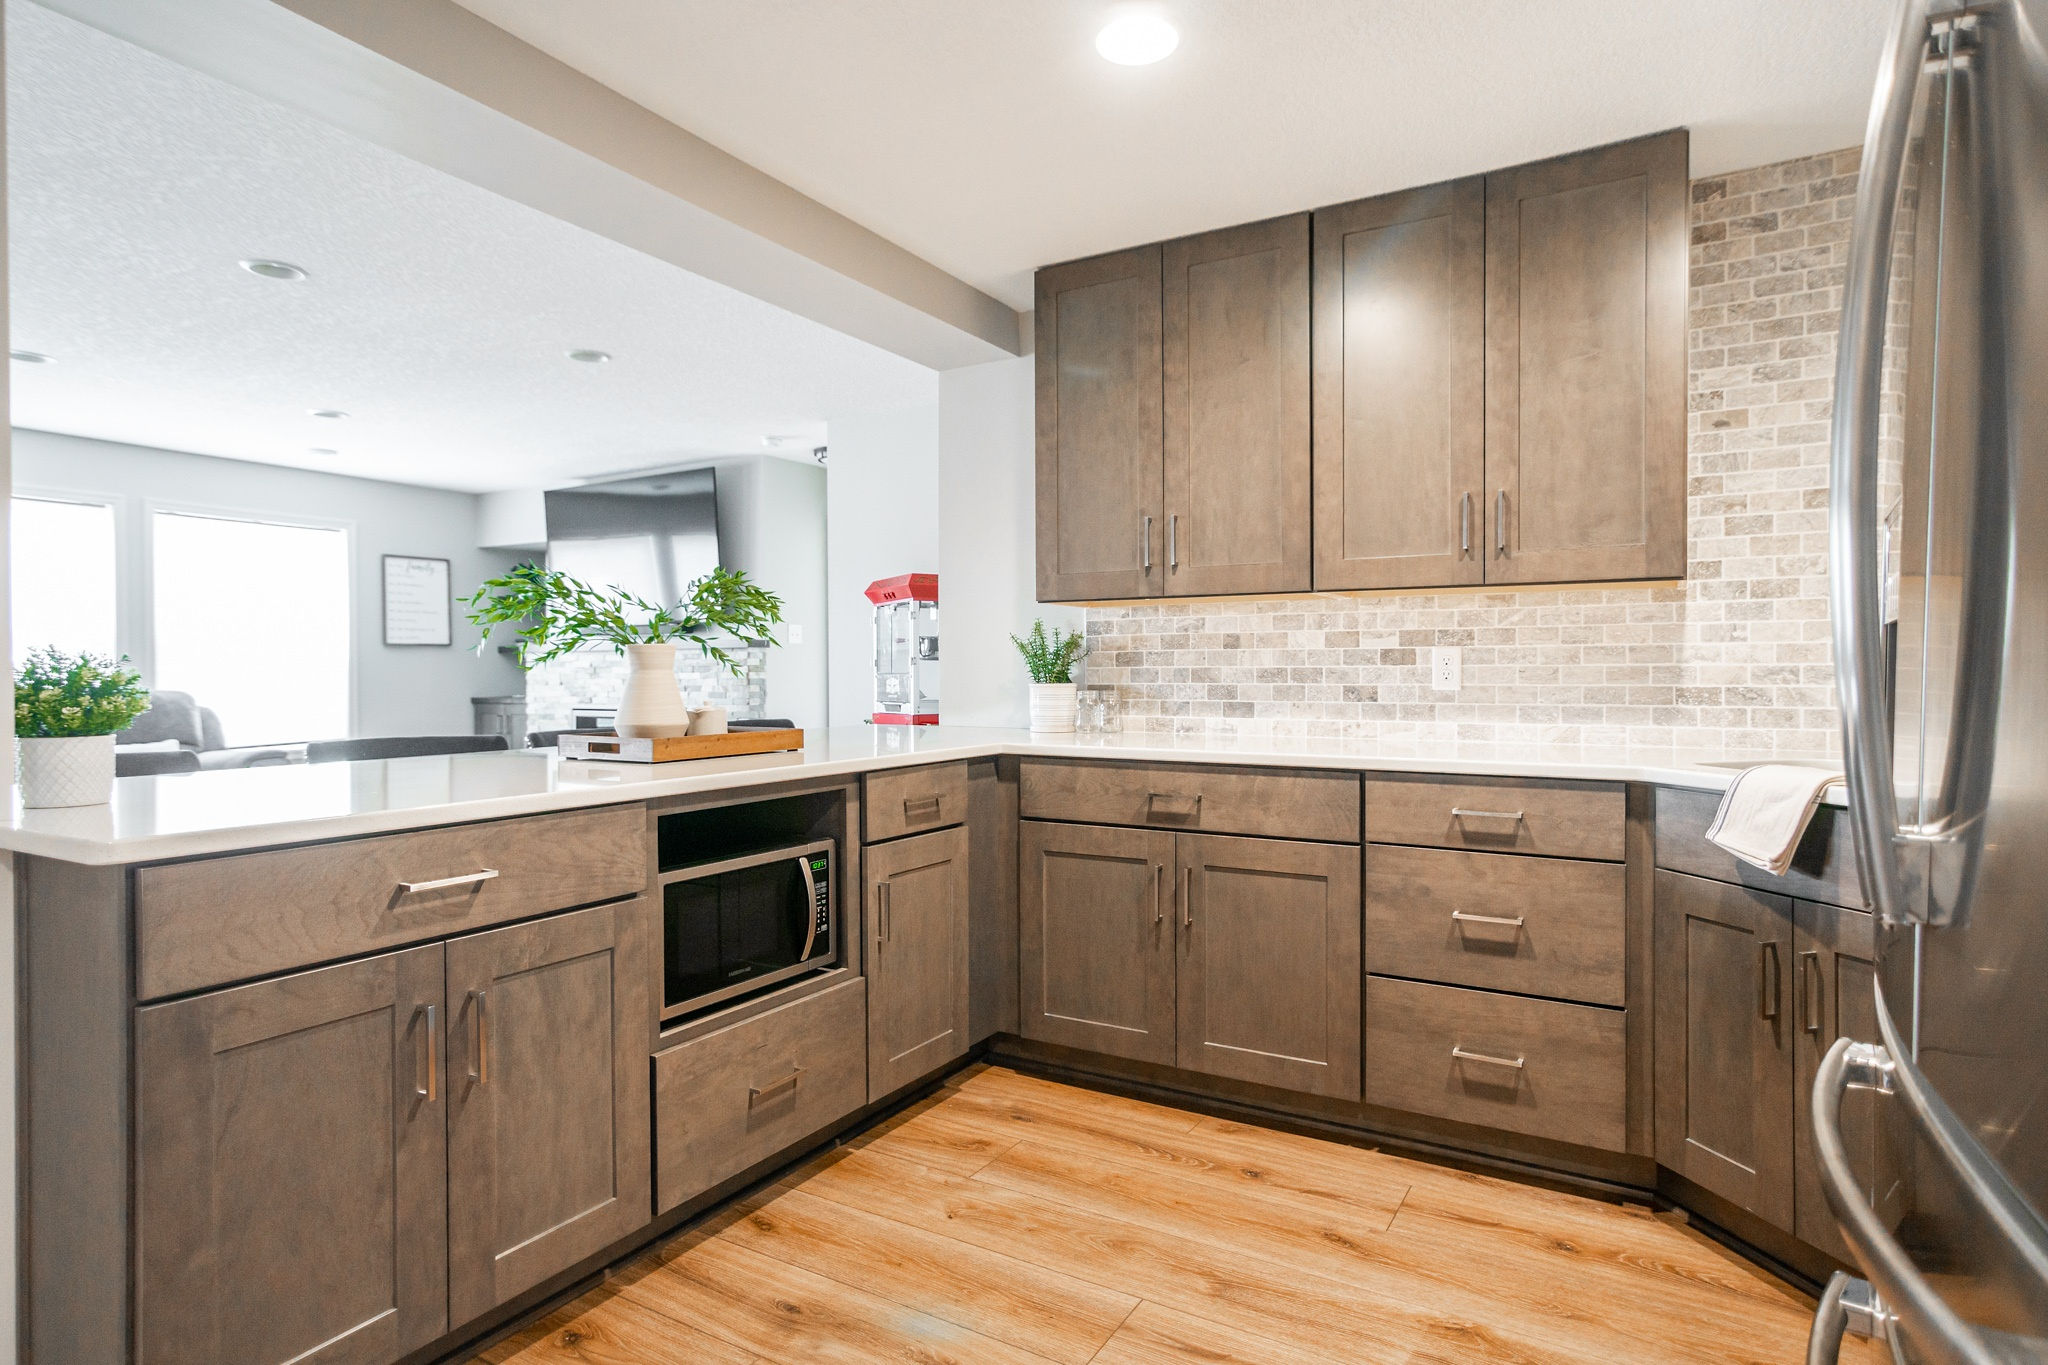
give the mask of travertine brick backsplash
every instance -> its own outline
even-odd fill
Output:
[[[630,669],[627,657],[607,646],[584,647],[527,673],[528,729],[545,730],[573,727],[576,708],[615,709],[622,697]],[[760,717],[765,706],[767,647],[726,642],[725,646],[741,663],[744,672],[737,677],[686,641],[677,651],[676,670],[679,686],[686,703],[693,707],[724,706],[733,720]]]
[[[1090,608],[1088,681],[1118,684],[1133,727],[1232,726],[1319,738],[1677,746],[1804,752],[1837,749],[1826,583],[1827,443],[1839,302],[1859,153],[1848,149],[1692,183],[1689,414],[1689,570],[1683,586],[1313,597]],[[1430,690],[1428,648],[1442,644],[1462,647],[1462,689],[1451,695]]]

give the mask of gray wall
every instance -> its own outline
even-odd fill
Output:
[[[450,559],[452,590],[458,597],[517,561],[508,553],[478,549],[478,499],[472,495],[18,429],[14,431],[13,483],[18,492],[77,492],[117,503],[125,618],[150,610],[140,572],[146,565],[146,518],[151,505],[350,524],[354,575],[355,734],[468,733],[472,727],[470,697],[523,692],[523,680],[514,664],[493,650],[480,657],[472,649],[476,634],[455,607],[454,643],[448,647],[386,647],[382,641],[381,556],[388,553]],[[289,641],[280,642],[280,685],[290,685]]]

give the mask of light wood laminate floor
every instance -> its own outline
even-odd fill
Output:
[[[482,1354],[493,1365],[892,1361],[936,1365],[1161,1365],[1185,1361],[1299,1365],[1305,1362],[1800,1362],[1812,1303],[1673,1217],[1055,1083],[998,1067],[977,1066],[953,1078],[939,1093],[636,1259],[589,1293]],[[1875,1365],[1877,1355],[1852,1342],[1842,1359]]]

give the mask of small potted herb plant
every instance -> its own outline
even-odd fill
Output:
[[[1032,681],[1029,691],[1030,730],[1039,733],[1072,732],[1076,727],[1076,689],[1072,679],[1073,667],[1085,651],[1085,638],[1079,630],[1071,633],[1055,628],[1049,634],[1042,619],[1038,619],[1026,636],[1009,637],[1024,659]]]
[[[125,657],[117,663],[90,654],[68,655],[52,646],[32,651],[16,673],[15,731],[17,736],[19,784],[24,807],[39,808],[100,805],[110,801],[115,770],[115,735],[149,707],[150,695],[136,673],[125,668]]]
[[[607,644],[630,658],[631,671],[614,720],[617,733],[628,738],[667,738],[687,734],[691,720],[675,678],[674,663],[679,641],[691,641],[738,676],[742,665],[710,637],[720,635],[775,643],[769,630],[781,620],[781,600],[737,571],[718,568],[689,584],[682,601],[662,607],[615,587],[600,589],[565,573],[527,562],[485,583],[464,601],[470,621],[484,628],[480,650],[497,624],[514,624],[520,667],[531,668],[586,645]]]

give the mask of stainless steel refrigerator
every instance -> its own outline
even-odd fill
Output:
[[[1834,1278],[1818,1311],[1808,1359],[1833,1360],[1844,1327],[1883,1337],[1900,1361],[2048,1361],[2048,952],[2048,0],[2004,0],[1961,6],[1906,0],[1896,18],[1868,126],[1846,272],[1834,413],[1829,545],[1836,666],[1860,868],[1879,923],[1878,1037],[1836,1042],[1814,1082],[1813,1129],[1830,1205],[1867,1279]],[[1877,1116],[1846,1143],[1840,1116],[1847,1091]]]

